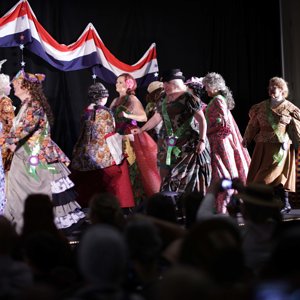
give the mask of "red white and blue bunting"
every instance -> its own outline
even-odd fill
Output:
[[[76,42],[68,45],[58,43],[43,27],[38,21],[27,0],[20,0],[16,5],[7,12],[4,16],[0,18],[0,47],[20,47],[21,51],[25,47],[30,51],[42,58],[52,66],[62,71],[72,71],[90,68],[92,69],[93,75],[108,83],[114,84],[117,76],[123,73],[130,73],[137,81],[139,86],[146,85],[157,78],[158,72],[158,66],[156,52],[156,46],[154,42],[139,61],[133,65],[129,65],[118,60],[106,47],[92,24],[88,24],[83,32]]]

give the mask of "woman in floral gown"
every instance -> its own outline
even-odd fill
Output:
[[[70,171],[67,167],[71,161],[68,158],[51,138],[50,133],[50,125],[53,120],[51,110],[43,91],[42,86],[42,82],[45,78],[45,74],[35,74],[27,73],[22,68],[12,81],[15,95],[21,100],[21,106],[19,111],[13,122],[12,127],[9,133],[5,138],[4,146],[14,152],[10,170],[8,173],[7,203],[3,214],[14,223],[16,224],[16,229],[20,231],[23,224],[23,218],[24,202],[28,195],[36,193],[41,193],[49,195],[53,202],[55,217],[55,221],[58,228],[63,230],[68,231],[85,219],[85,215],[82,211],[80,206],[76,201],[76,194],[73,188],[74,184],[69,178]],[[0,141],[4,141],[3,137]]]
[[[12,121],[14,117],[14,109],[12,104],[12,100],[8,96],[11,90],[10,83],[10,79],[8,75],[1,73],[0,76],[0,132],[3,138],[8,134],[12,125]],[[0,214],[3,214],[4,209],[6,201],[5,190],[5,175],[4,165],[6,165],[7,160],[9,151],[5,151],[6,149],[2,147],[0,153],[2,156],[2,160],[0,157]],[[0,71],[3,64],[6,60],[2,60],[0,63]]]
[[[108,90],[99,81],[89,87],[88,92],[89,105],[85,109],[81,119],[81,128],[79,136],[73,150],[73,156],[71,165],[73,176],[79,196],[80,202],[83,206],[87,207],[90,199],[95,193],[105,192],[109,192],[113,194],[118,198],[120,206],[124,209],[134,207],[134,202],[127,162],[123,155],[122,142],[122,137],[116,133],[115,121],[111,110],[105,106],[109,95]]]

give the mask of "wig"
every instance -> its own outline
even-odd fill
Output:
[[[48,122],[49,120],[50,125],[53,125],[54,120],[51,108],[43,91],[43,88],[42,83],[45,79],[45,75],[37,73],[39,74],[26,73],[22,68],[16,75],[13,80],[21,80],[21,87],[24,89],[28,90],[33,100],[38,100],[43,108],[47,116]]]
[[[226,85],[225,81],[221,75],[217,73],[213,72],[209,73],[204,77],[203,82],[204,86],[219,91],[221,95],[222,95],[226,98],[228,109],[231,110],[234,108],[235,104],[232,94],[228,87]]]

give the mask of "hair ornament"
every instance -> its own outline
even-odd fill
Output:
[[[34,74],[32,73],[27,73],[23,70],[25,69],[21,69],[16,75],[14,78],[15,79],[21,79],[34,83],[40,83],[45,80],[45,74],[39,73]]]
[[[202,87],[203,87],[203,77],[192,77],[186,81],[185,84],[187,85],[191,84],[192,85],[198,85]]]
[[[126,87],[129,89],[132,89],[133,88],[135,83],[134,84],[134,80],[130,78],[129,78],[125,80]]]

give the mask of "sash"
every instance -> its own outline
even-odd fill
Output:
[[[281,164],[281,163],[283,159],[286,154],[286,149],[287,151],[289,147],[288,140],[289,142],[289,137],[287,133],[288,132],[283,133],[278,130],[278,125],[275,121],[274,116],[271,109],[269,101],[266,101],[266,108],[268,120],[278,139],[281,144],[282,144],[279,151],[273,155],[273,160],[279,164]]]
[[[29,157],[27,163],[27,165],[25,166],[27,173],[37,181],[39,180],[38,176],[36,172],[36,168],[45,169],[52,173],[53,174],[57,174],[58,172],[55,167],[48,164],[44,162],[41,162],[39,158],[39,153],[41,148],[41,144],[42,144],[49,131],[49,127],[48,122],[45,128],[44,128],[39,137],[32,148],[31,149],[27,141],[23,146],[25,150]]]
[[[171,165],[171,155],[172,153],[175,155],[176,159],[182,151],[176,146],[177,141],[183,134],[187,129],[189,127],[193,117],[191,117],[184,122],[181,126],[177,128],[176,132],[174,134],[171,121],[167,112],[166,102],[166,98],[165,97],[162,101],[162,113],[167,133],[166,144],[167,142],[167,154],[166,163],[167,165]]]

